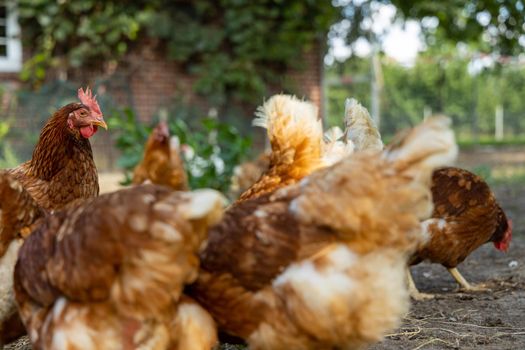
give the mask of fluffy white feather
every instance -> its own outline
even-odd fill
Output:
[[[309,102],[298,99],[294,96],[280,94],[271,97],[268,101],[258,108],[256,112],[256,117],[252,123],[255,126],[266,128],[271,142],[276,136],[285,141],[298,134],[298,132],[310,139],[317,139],[321,142],[323,133],[321,120],[317,116],[318,111],[316,106]]]
[[[354,151],[355,147],[352,141],[344,138],[344,133],[339,127],[335,126],[326,131],[324,135],[323,162],[323,166],[330,166],[336,163],[345,157],[351,155]]]
[[[384,153],[387,159],[398,164],[402,167],[418,163],[423,167],[431,169],[448,164],[453,163],[457,157],[458,149],[455,139],[454,133],[450,127],[452,121],[448,118],[443,116],[430,118],[401,136],[399,139],[393,141],[388,147],[387,152]]]
[[[382,150],[384,146],[377,126],[366,109],[355,99],[347,99],[345,103],[345,131],[347,138],[354,143],[356,151],[371,150],[378,151]]]

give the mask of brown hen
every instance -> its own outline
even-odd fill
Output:
[[[152,132],[146,143],[143,160],[137,166],[134,171],[132,182],[135,184],[141,184],[149,181],[154,184],[167,186],[175,190],[189,190],[187,177],[183,162],[180,156],[178,139],[176,137],[170,138],[167,122],[161,121]]]
[[[27,192],[32,196],[39,206],[46,210],[57,210],[71,202],[80,199],[87,199],[98,195],[99,189],[97,172],[90,143],[88,139],[96,133],[99,126],[104,128],[108,128],[95,98],[87,88],[86,92],[79,88],[78,95],[81,103],[71,103],[61,108],[48,120],[43,129],[33,152],[32,159],[15,168],[7,170],[21,183]]]
[[[45,215],[43,210],[38,206],[30,195],[23,189],[22,185],[9,174],[4,171],[0,171],[0,198],[5,199],[0,202],[0,299],[0,346],[14,340],[25,332],[18,315],[14,299],[13,282],[13,272],[17,257],[17,253],[25,237],[29,234],[36,225],[37,219]]]
[[[432,177],[432,193],[434,205],[434,210],[431,218],[423,222],[423,226],[429,237],[428,241],[417,250],[410,262],[413,266],[425,260],[444,265],[464,290],[482,290],[482,287],[471,286],[456,269],[457,265],[464,261],[472,252],[485,243],[492,242],[498,250],[507,251],[512,237],[512,227],[504,212],[498,204],[494,195],[485,181],[478,176],[466,170],[452,167],[435,170]],[[409,273],[413,297],[417,299],[421,299],[432,296],[419,293],[414,284]]]
[[[212,314],[222,331],[246,339],[251,349],[327,349],[340,348],[357,349],[379,340],[387,331],[396,327],[407,310],[409,298],[404,276],[407,259],[423,239],[419,222],[431,215],[430,177],[433,167],[452,161],[458,151],[448,121],[443,119],[432,119],[414,130],[383,153],[361,153],[346,158],[330,167],[316,171],[295,185],[239,203],[228,210],[220,224],[210,230],[208,243],[201,255],[201,273],[188,292]]]
[[[143,185],[100,196],[77,207],[58,212],[46,218],[28,238],[21,249],[15,269],[15,293],[21,316],[30,337],[34,349],[210,349],[216,341],[216,330],[212,319],[199,305],[181,294],[185,284],[196,280],[199,265],[198,252],[207,235],[208,226],[217,222],[221,216],[224,199],[217,191],[203,190],[192,192],[174,192],[162,186]]]
[[[15,168],[6,170],[0,174],[0,190],[2,194],[0,232],[0,271],[5,274],[0,291],[0,345],[23,333],[19,326],[16,313],[11,312],[15,307],[12,289],[12,274],[18,249],[21,243],[20,239],[30,233],[35,220],[45,211],[54,211],[83,201],[98,195],[99,189],[97,172],[94,162],[90,143],[88,139],[96,133],[99,126],[107,128],[95,96],[88,90],[78,89],[78,97],[81,103],[71,103],[61,108],[46,122],[33,153],[32,159]]]
[[[512,227],[510,222],[496,200],[494,195],[485,181],[478,176],[466,170],[454,167],[449,167],[435,170],[432,177],[432,195],[435,208],[431,218],[423,222],[423,226],[429,237],[429,241],[422,245],[410,260],[411,266],[425,260],[445,266],[463,290],[484,290],[483,286],[471,286],[456,268],[469,255],[482,244],[493,242],[498,250],[504,251],[508,249],[512,235]],[[348,132],[348,136],[354,143],[357,151],[370,149],[379,150],[383,147],[380,136],[367,111],[353,101],[348,100],[345,120]],[[416,299],[432,298],[429,294],[419,293],[409,271],[408,278],[412,297]]]

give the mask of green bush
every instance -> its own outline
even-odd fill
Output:
[[[177,136],[187,151],[182,153],[191,189],[202,188],[214,188],[224,193],[228,191],[235,166],[245,159],[251,149],[251,139],[240,134],[236,128],[215,118],[202,118],[199,123],[189,124],[172,112],[167,118],[171,134]],[[137,121],[134,113],[130,108],[116,111],[109,119],[110,127],[116,134],[116,146],[121,151],[121,155],[117,162],[118,166],[124,169],[126,176],[122,184],[130,184],[132,171],[142,158],[145,143],[156,122],[146,125]]]
[[[339,13],[329,2],[309,0],[259,0],[255,1],[239,0],[210,0],[188,1],[153,0],[122,1],[110,0],[103,1],[89,0],[77,1],[35,0],[18,0],[17,4],[24,43],[32,49],[21,73],[22,80],[38,85],[44,81],[51,68],[64,69],[98,67],[112,61],[116,62],[133,49],[144,44],[143,38],[153,38],[166,59],[179,63],[179,67],[195,78],[194,91],[205,96],[212,104],[224,106],[231,100],[256,101],[265,93],[268,84],[279,84],[287,66],[297,69],[303,65],[297,54],[311,48],[322,34],[328,31]]]
[[[15,154],[9,143],[5,140],[10,128],[9,122],[5,121],[0,121],[0,169],[10,168],[18,165],[19,163],[18,159]]]

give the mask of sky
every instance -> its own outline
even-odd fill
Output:
[[[411,66],[414,62],[418,52],[424,50],[424,44],[421,38],[421,28],[417,21],[410,20],[402,24],[398,22],[394,22],[394,18],[396,9],[393,5],[380,5],[372,19],[371,23],[365,23],[364,25],[371,26],[374,33],[382,33],[383,37],[383,49],[386,55],[396,60],[403,65]],[[332,48],[326,62],[329,64],[335,59],[342,61],[349,57],[352,53],[352,49],[346,45],[342,39],[336,38],[331,41]],[[364,39],[359,39],[354,46],[356,55],[364,57],[369,55],[371,50],[370,44]]]

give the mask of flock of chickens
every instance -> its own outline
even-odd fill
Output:
[[[197,189],[190,192],[182,160],[164,122],[157,125],[147,142],[142,163],[135,169],[133,187],[98,196],[98,179],[89,140],[105,122],[92,91],[79,89],[79,102],[60,108],[45,124],[31,160],[15,168],[0,171],[0,346],[27,333],[34,349],[210,349],[217,345],[219,334],[247,343],[251,349],[359,349],[381,340],[386,333],[398,326],[408,310],[410,298],[431,297],[418,293],[410,276],[409,266],[427,260],[446,266],[464,290],[480,289],[464,280],[455,267],[483,243],[492,242],[498,250],[508,250],[513,228],[484,180],[465,170],[449,167],[458,153],[448,118],[430,118],[414,128],[398,135],[386,148],[367,111],[353,99],[347,102],[344,132],[337,127],[324,133],[314,105],[283,94],[272,97],[258,110],[254,125],[266,127],[272,150],[255,163],[241,166],[235,181],[242,194],[226,208],[226,198],[215,190]],[[245,168],[259,177],[246,181]]]

